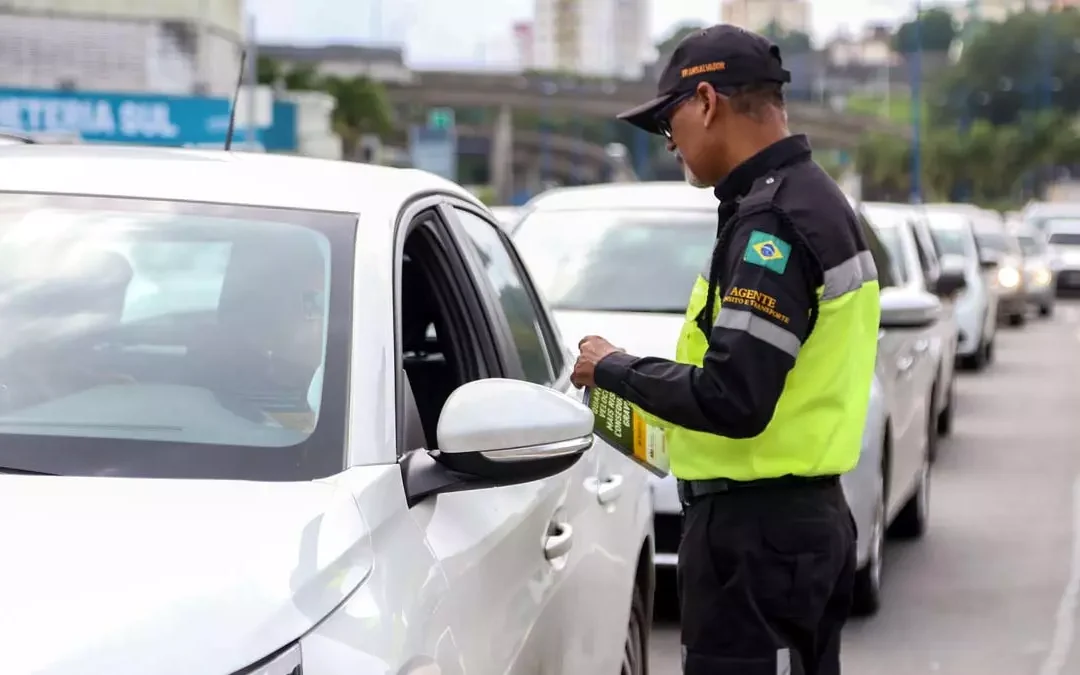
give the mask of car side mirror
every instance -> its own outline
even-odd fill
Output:
[[[881,294],[880,303],[881,310],[880,323],[881,328],[887,330],[894,329],[914,329],[927,327],[933,324],[939,319],[942,309],[941,301],[935,295],[919,292],[913,292],[903,289],[884,289]]]
[[[996,252],[988,251],[981,252],[979,257],[980,267],[985,270],[990,270],[998,267],[1001,262],[1002,256]]]
[[[582,403],[547,387],[519,380],[492,378],[468,382],[454,391],[443,406],[437,426],[438,449],[416,449],[403,457],[402,464],[407,498],[411,506],[433,494],[525,483],[553,476],[572,467],[593,444],[593,412]]]
[[[966,287],[966,263],[963,256],[947,255],[942,257],[940,265],[940,273],[934,285],[935,294],[943,298],[949,298],[963,291]]]

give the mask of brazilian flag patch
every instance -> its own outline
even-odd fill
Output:
[[[751,234],[745,251],[743,260],[748,263],[760,266],[779,274],[784,274],[791,250],[791,245],[774,235],[755,230]]]

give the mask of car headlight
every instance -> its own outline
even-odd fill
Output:
[[[1005,288],[1016,288],[1021,282],[1021,275],[1017,269],[1010,267],[1004,267],[999,269],[997,276],[998,283]]]
[[[294,644],[260,661],[255,664],[236,673],[233,675],[303,675],[303,663],[301,649],[299,644]]]
[[[1050,284],[1052,279],[1051,271],[1048,268],[1040,266],[1035,269],[1033,273],[1033,279],[1035,284],[1041,286],[1046,286]]]

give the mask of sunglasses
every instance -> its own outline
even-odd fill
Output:
[[[679,95],[660,109],[656,114],[655,118],[657,127],[661,134],[669,140],[672,140],[671,124],[671,120],[674,114],[677,110],[683,104],[695,96],[695,92],[690,92]]]

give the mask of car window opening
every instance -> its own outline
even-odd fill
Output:
[[[436,448],[438,419],[445,403],[454,390],[466,383],[481,378],[479,367],[470,344],[468,325],[453,308],[453,279],[430,229],[423,225],[415,228],[406,238],[401,275],[401,330],[402,364],[407,391],[405,405],[406,446],[421,445],[429,449]],[[419,423],[422,433],[410,427]],[[405,446],[406,451],[418,448]],[[415,411],[408,410],[414,405]]]

